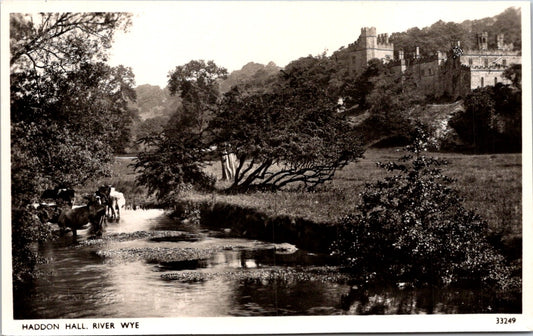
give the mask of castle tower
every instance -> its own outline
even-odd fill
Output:
[[[365,27],[361,28],[361,34],[358,41],[358,46],[363,49],[365,49],[376,48],[377,44],[377,37],[376,28],[374,27]]]
[[[478,34],[477,36],[478,40],[478,49],[481,50],[487,50],[488,48],[488,32],[483,32],[482,34]]]
[[[394,60],[394,48],[393,44],[389,42],[388,34],[383,34],[377,35],[376,28],[374,27],[361,27],[361,33],[355,45],[355,49],[351,55],[350,66],[350,71],[359,74],[365,69],[371,59],[378,59],[385,63]]]

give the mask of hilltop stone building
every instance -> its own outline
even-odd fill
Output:
[[[503,77],[503,71],[512,64],[521,64],[521,52],[514,50],[513,44],[505,44],[503,33],[495,36],[497,49],[488,49],[489,34],[485,32],[477,36],[477,49],[471,50],[461,50],[460,42],[453,48],[447,52],[436,51],[432,57],[420,57],[418,47],[415,53],[406,58],[403,51],[394,49],[394,44],[390,42],[387,34],[378,34],[375,27],[361,28],[361,33],[357,41],[335,53],[338,61],[342,63],[352,75],[358,75],[363,72],[369,61],[375,58],[390,66],[393,71],[399,73],[409,72],[422,92],[428,96],[458,98],[465,96],[474,89],[499,83],[510,84],[508,80]]]
[[[362,28],[361,33],[357,41],[349,45],[345,53],[345,61],[351,74],[359,75],[364,69],[370,60],[376,58],[382,60],[382,62],[387,63],[394,59],[394,45],[389,42],[388,34],[383,34],[377,35],[375,26],[370,28]]]

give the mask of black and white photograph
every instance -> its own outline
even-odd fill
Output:
[[[237,334],[394,332],[533,331],[532,280],[533,217],[530,1],[199,1],[8,1],[1,2],[2,335]]]

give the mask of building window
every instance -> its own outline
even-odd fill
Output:
[[[469,65],[472,66],[473,64],[473,60],[474,59],[470,58],[468,60]]]
[[[488,58],[485,58],[484,61],[484,66],[487,67],[488,67],[488,60],[489,62]]]
[[[494,79],[494,85],[495,87],[498,82],[498,80],[496,76]]]
[[[507,63],[505,59],[503,60],[502,61],[502,65],[505,66],[507,65]]]
[[[484,79],[482,76],[480,82],[481,85],[479,86],[484,87]]]
[[[424,76],[425,76],[425,71],[423,68],[421,71],[421,75]]]

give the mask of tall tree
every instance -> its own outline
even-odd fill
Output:
[[[412,75],[408,70],[402,74],[396,73],[385,67],[381,66],[377,66],[378,60],[371,60],[367,70],[359,77],[357,81],[362,84],[356,92],[358,98],[361,106],[366,109],[366,118],[356,126],[362,135],[364,144],[369,145],[389,140],[396,141],[404,141],[409,139],[413,131],[413,123],[409,115],[408,110],[414,106],[423,102],[424,98],[413,79]]]
[[[147,186],[149,193],[155,194],[158,199],[164,201],[171,200],[182,191],[194,186],[202,188],[210,188],[213,184],[213,180],[202,171],[206,158],[210,132],[206,132],[208,123],[214,115],[219,94],[219,80],[226,78],[227,70],[216,65],[213,61],[194,60],[182,66],[178,66],[169,73],[168,88],[172,95],[179,95],[182,102],[161,133],[148,136],[141,140],[147,149],[139,154],[136,169],[140,171],[138,182],[143,185]]]
[[[300,183],[310,189],[331,179],[337,170],[360,157],[363,152],[357,137],[342,114],[338,113],[338,88],[335,77],[336,71],[332,60],[322,55],[315,57],[304,57],[289,64],[269,91],[244,94],[235,89],[228,93],[222,103],[218,114],[211,124],[215,137],[215,144],[219,146],[226,144],[237,155],[238,163],[232,188],[236,190],[246,190],[252,188],[278,189],[288,185]]]
[[[178,95],[182,98],[183,114],[180,118],[180,127],[190,127],[199,133],[204,130],[213,114],[214,108],[219,97],[219,80],[227,78],[227,69],[218,66],[212,61],[194,60],[182,66],[177,66],[174,70],[169,73],[168,88],[172,95]]]
[[[36,14],[11,14],[10,19],[11,148],[13,277],[16,284],[30,276],[38,256],[30,248],[32,243],[46,237],[47,229],[36,217],[28,205],[38,199],[43,189],[60,184],[74,186],[92,177],[107,173],[113,146],[117,146],[116,139],[120,138],[128,119],[127,100],[134,99],[133,75],[129,69],[122,67],[112,68],[104,64],[107,50],[111,45],[113,33],[118,29],[125,29],[129,24],[131,15],[124,13],[40,13]]]

